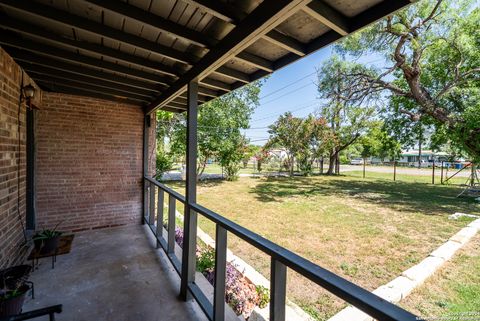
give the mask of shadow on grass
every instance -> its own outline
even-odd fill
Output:
[[[395,182],[379,179],[369,179],[365,180],[343,176],[330,177],[322,176],[313,178],[305,177],[281,178],[266,178],[264,182],[258,184],[250,192],[256,194],[256,199],[261,202],[283,202],[287,197],[298,196],[308,197],[321,196],[335,196],[341,199],[349,199],[354,198],[383,206],[393,207],[397,210],[420,212],[430,215],[442,213],[451,214],[468,210],[479,212],[474,199],[460,198],[455,197],[461,191],[456,187],[436,186],[423,183],[401,182]]]

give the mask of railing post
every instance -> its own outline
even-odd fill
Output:
[[[175,249],[175,237],[176,215],[175,217],[176,209],[176,199],[171,195],[169,195],[168,216],[168,246],[167,253],[169,254],[173,254]]]
[[[227,230],[217,224],[216,227],[216,239],[215,266],[214,308],[213,317],[214,321],[225,321],[225,294],[226,272],[227,246]]]
[[[150,183],[146,180],[144,178],[143,187],[143,192],[144,196],[143,203],[143,211],[142,224],[144,224],[147,222],[149,213],[149,208],[147,204],[149,204],[148,200],[149,192],[149,187]]]
[[[184,226],[184,233],[182,257],[182,263],[180,297],[184,300],[188,300],[188,290],[189,284],[195,282],[196,250],[197,214],[191,209],[190,205],[196,203],[196,187],[197,175],[196,171],[197,159],[197,138],[198,94],[198,83],[195,79],[188,84],[187,101],[187,140],[186,144],[187,148],[186,167],[186,182]]]
[[[145,115],[144,120],[143,144],[143,177],[144,179],[148,174],[148,147],[149,135],[150,119],[150,115]],[[143,186],[142,191],[144,196],[143,198],[143,202],[142,206],[143,210],[142,224],[144,224],[148,216],[148,187],[149,185],[147,181],[143,179]]]
[[[150,183],[150,189],[149,206],[149,219],[148,224],[150,225],[154,225],[155,221],[155,190],[156,186],[154,184]]]
[[[285,321],[286,288],[287,274],[286,266],[272,257],[271,261],[271,265],[270,306],[270,321]]]
[[[164,191],[160,188],[158,188],[157,201],[157,217],[156,222],[157,226],[156,228],[157,238],[159,237],[163,237],[163,223],[164,203]],[[157,248],[160,247],[160,243],[157,239]]]

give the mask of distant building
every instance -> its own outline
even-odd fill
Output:
[[[421,157],[418,150],[408,150],[406,151],[402,151],[400,157],[396,162],[401,165],[413,166],[417,166],[419,162],[420,157],[421,164],[426,167],[429,166],[435,161],[435,163],[439,163],[443,161],[447,161],[449,155],[444,152],[434,152],[430,150],[421,150]]]
[[[432,166],[433,162],[437,163],[441,163],[443,161],[448,161],[449,157],[449,154],[445,152],[434,152],[430,150],[421,150],[421,167],[427,167]],[[397,160],[397,164],[403,166],[418,166],[419,160],[419,150],[403,150],[400,156]],[[382,160],[374,156],[371,161],[374,164],[383,163],[387,162],[388,163],[392,161],[388,159]]]

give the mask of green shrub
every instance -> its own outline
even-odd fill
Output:
[[[266,287],[259,285],[257,286],[256,287],[256,291],[258,295],[258,306],[261,308],[265,308],[269,302],[270,300],[270,292]]]
[[[213,269],[215,265],[215,249],[208,247],[207,249],[203,250],[197,258],[197,270],[201,272],[202,272]]]
[[[173,160],[171,156],[163,152],[157,152],[156,159],[156,174],[155,172],[156,179],[160,180],[165,172],[166,172],[172,169],[173,165]]]
[[[239,175],[238,175],[240,168],[240,164],[238,163],[230,163],[224,166],[224,172],[226,180],[231,181],[235,181],[238,179]]]

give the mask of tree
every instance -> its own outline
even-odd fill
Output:
[[[287,162],[289,169],[289,173],[292,177],[294,169],[294,158],[305,144],[308,137],[302,136],[301,126],[303,122],[301,118],[294,117],[291,112],[287,112],[280,116],[275,123],[269,126],[268,132],[270,137],[264,148],[269,148],[274,145],[277,144],[284,148],[287,156]]]
[[[175,126],[178,121],[178,116],[175,114],[160,110],[156,114],[156,148],[154,152],[156,153],[156,171],[155,176],[157,179],[161,179],[164,173],[172,169],[174,162],[174,153],[170,150],[169,146]]]
[[[319,110],[320,115],[326,119],[331,129],[329,159],[329,167],[327,173],[329,175],[339,171],[339,153],[357,141],[357,140],[369,127],[374,114],[375,108],[367,105],[363,106],[357,105],[351,103],[351,98],[354,93],[343,75],[348,72],[368,72],[365,68],[359,64],[346,62],[340,59],[335,55],[323,64],[321,69],[317,71],[318,79],[318,90],[320,98],[326,99],[327,103]]]
[[[245,146],[242,159],[243,167],[244,168],[246,168],[248,164],[248,161],[253,157],[258,154],[258,153],[261,149],[261,147],[256,145],[251,144],[247,144],[249,145]]]
[[[269,127],[270,138],[264,148],[270,148],[273,146],[279,146],[284,148],[287,155],[286,161],[290,175],[293,175],[293,170],[296,159],[300,170],[304,175],[310,175],[313,170],[313,164],[316,159],[322,156],[324,152],[328,147],[331,140],[329,128],[327,127],[325,118],[309,115],[305,118],[293,117],[290,111],[279,117],[277,121]]]
[[[332,133],[327,126],[326,118],[322,117],[316,117],[313,115],[308,115],[302,122],[299,131],[299,138],[298,143],[301,144],[296,156],[300,170],[305,175],[310,175],[313,171],[313,165],[315,161],[324,156],[326,152],[331,148],[332,137]]]
[[[394,160],[401,154],[401,143],[396,139],[388,134],[383,122],[379,121],[375,121],[372,125],[368,132],[360,139],[360,143],[362,148],[362,152],[361,154],[363,158],[372,157],[378,157],[383,160],[387,158]]]
[[[224,166],[228,166],[230,171],[237,168],[237,164],[243,159],[243,153],[240,158],[238,153],[245,151],[245,140],[240,131],[249,127],[249,122],[254,109],[258,106],[260,89],[262,83],[257,81],[222,96],[204,104],[199,108],[198,117],[198,160],[197,173],[199,177],[204,172],[207,162],[212,159],[217,159]],[[172,136],[171,147],[172,151],[177,155],[185,156],[186,146],[186,122],[185,115],[182,114],[179,121],[175,123],[175,125]],[[233,172],[229,173],[234,176]]]
[[[218,153],[219,164],[220,163],[224,169],[225,176],[226,180],[233,181],[238,179],[238,173],[248,145],[247,139],[244,136],[241,135],[233,137],[230,137],[230,139],[224,143]]]
[[[477,33],[480,28],[480,11],[475,0],[431,0],[421,1],[357,34],[346,38],[336,49],[340,54],[358,57],[366,53],[383,56],[389,66],[384,71],[374,67],[365,67],[365,71],[349,72],[344,73],[345,80],[354,90],[351,99],[360,103],[373,94],[388,95],[390,101],[388,111],[392,117],[407,122],[422,122],[435,127],[437,136],[441,134],[444,141],[450,140],[461,149],[465,150],[473,159],[480,160],[480,38]]]

